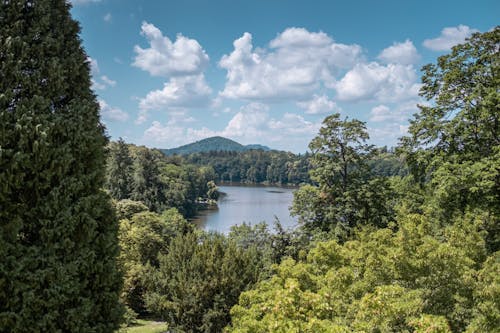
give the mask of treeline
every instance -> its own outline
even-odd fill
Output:
[[[217,197],[215,167],[188,164],[178,157],[167,158],[158,151],[119,142],[108,145],[91,82],[88,59],[80,45],[78,24],[70,18],[69,1],[2,1],[0,9],[0,217],[0,332],[112,332],[127,318],[131,323],[139,312],[165,320],[173,332],[500,332],[500,82],[500,26],[482,34],[475,33],[465,42],[423,69],[421,96],[428,101],[410,123],[409,132],[396,149],[396,160],[387,164],[381,152],[366,143],[369,138],[364,122],[329,115],[311,144],[305,170],[298,159],[300,173],[308,171],[311,182],[295,192],[292,213],[300,219],[297,230],[283,230],[277,222],[272,233],[266,224],[235,226],[227,236],[197,230],[184,218],[193,214],[197,204]],[[248,157],[245,179],[259,182],[252,169],[260,155],[254,151]],[[288,182],[290,178],[270,175],[269,181]]]
[[[297,155],[290,152],[278,151],[249,150],[242,152],[218,151],[207,152],[190,154],[183,157],[187,163],[202,166],[209,166],[213,168],[217,182],[231,182],[272,184],[283,185],[297,185],[311,183],[311,178],[309,173],[312,167],[310,161],[311,154],[309,152]],[[407,171],[403,162],[394,152],[384,147],[373,151],[368,164],[369,168],[377,175],[384,176],[405,175]]]
[[[217,200],[218,196],[217,188],[214,182],[215,178],[214,170],[209,166],[197,166],[185,163],[179,158],[168,158],[158,150],[127,144],[121,139],[116,142],[111,142],[108,147],[108,153],[106,179],[105,187],[115,200],[129,199],[142,202],[149,210],[160,213],[168,208],[175,208],[186,217],[194,216],[201,202],[206,202],[210,200]]]
[[[299,218],[299,227],[292,231],[283,230],[278,224],[271,233],[266,224],[237,226],[226,236],[191,230],[189,224],[167,222],[167,217],[155,216],[159,221],[164,218],[166,225],[146,234],[151,238],[173,229],[166,224],[182,226],[173,238],[158,241],[163,247],[137,269],[139,287],[124,290],[140,290],[138,308],[129,299],[127,304],[137,311],[144,311],[167,321],[172,330],[183,332],[392,332],[498,332],[500,327],[500,128],[496,125],[500,120],[498,86],[494,73],[498,73],[498,47],[500,32],[498,26],[494,31],[474,35],[465,44],[455,47],[451,54],[440,57],[437,65],[424,66],[422,96],[433,101],[432,106],[420,106],[421,111],[411,122],[408,136],[402,138],[395,155],[367,144],[368,136],[365,123],[357,120],[342,119],[338,113],[328,116],[318,134],[310,143],[309,170],[311,181],[295,192],[292,213]],[[391,163],[379,169],[373,166],[385,160],[384,153],[404,163],[401,168]],[[140,225],[141,212],[131,218],[134,222],[122,222],[126,229]],[[124,242],[123,247],[146,238],[134,236]]]
[[[311,182],[308,174],[309,168],[309,154],[298,155],[288,152],[276,151],[250,150],[241,152],[229,151],[216,151],[200,153],[196,153],[184,156],[185,160],[189,163],[197,165],[207,165],[213,168],[218,182],[264,183],[272,184],[295,185]]]

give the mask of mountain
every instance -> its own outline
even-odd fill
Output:
[[[168,149],[159,149],[167,156],[176,154],[179,155],[185,155],[198,152],[221,151],[235,151],[258,150],[262,150],[269,151],[270,148],[262,145],[256,144],[246,145],[246,146],[234,141],[220,136],[216,136],[185,145],[176,148]]]

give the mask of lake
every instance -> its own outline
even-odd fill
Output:
[[[200,211],[197,217],[193,220],[197,226],[207,231],[217,231],[223,233],[228,233],[232,225],[245,223],[255,224],[264,221],[272,228],[276,216],[285,228],[292,227],[297,223],[296,219],[291,217],[289,213],[289,209],[293,200],[293,188],[266,186],[225,185],[219,186],[219,191],[226,194],[220,197],[217,208]]]

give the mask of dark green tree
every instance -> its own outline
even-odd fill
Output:
[[[143,202],[150,210],[160,212],[166,208],[164,194],[164,184],[161,179],[158,161],[154,153],[148,149],[140,149],[137,154],[134,164],[132,199]]]
[[[121,137],[116,143],[111,143],[110,146],[107,166],[106,187],[112,197],[117,200],[129,199],[132,191],[133,161],[130,155],[127,144],[126,144]]]
[[[159,257],[159,268],[152,268],[146,275],[146,290],[145,297],[147,310],[169,322],[169,327],[175,332],[222,332],[224,327],[230,322],[229,310],[236,303],[241,292],[256,282],[262,267],[259,253],[255,247],[243,248],[237,246],[235,242],[227,240],[223,235],[213,234],[205,234],[201,236],[193,232],[175,237],[171,242],[168,251]]]
[[[116,262],[119,249],[117,235],[118,227],[110,199],[103,189],[105,177],[105,148],[107,141],[104,128],[99,119],[99,107],[91,88],[88,61],[79,37],[79,26],[70,16],[70,5],[66,0],[12,1],[1,0],[0,8],[0,332],[110,332],[117,328],[122,314],[119,297],[122,281]]]

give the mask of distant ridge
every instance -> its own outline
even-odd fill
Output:
[[[271,148],[259,144],[243,145],[230,139],[218,136],[208,138],[175,148],[169,149],[160,149],[166,156],[173,155],[185,155],[193,153],[215,151],[235,151],[237,152],[251,150],[260,150],[269,151]]]

